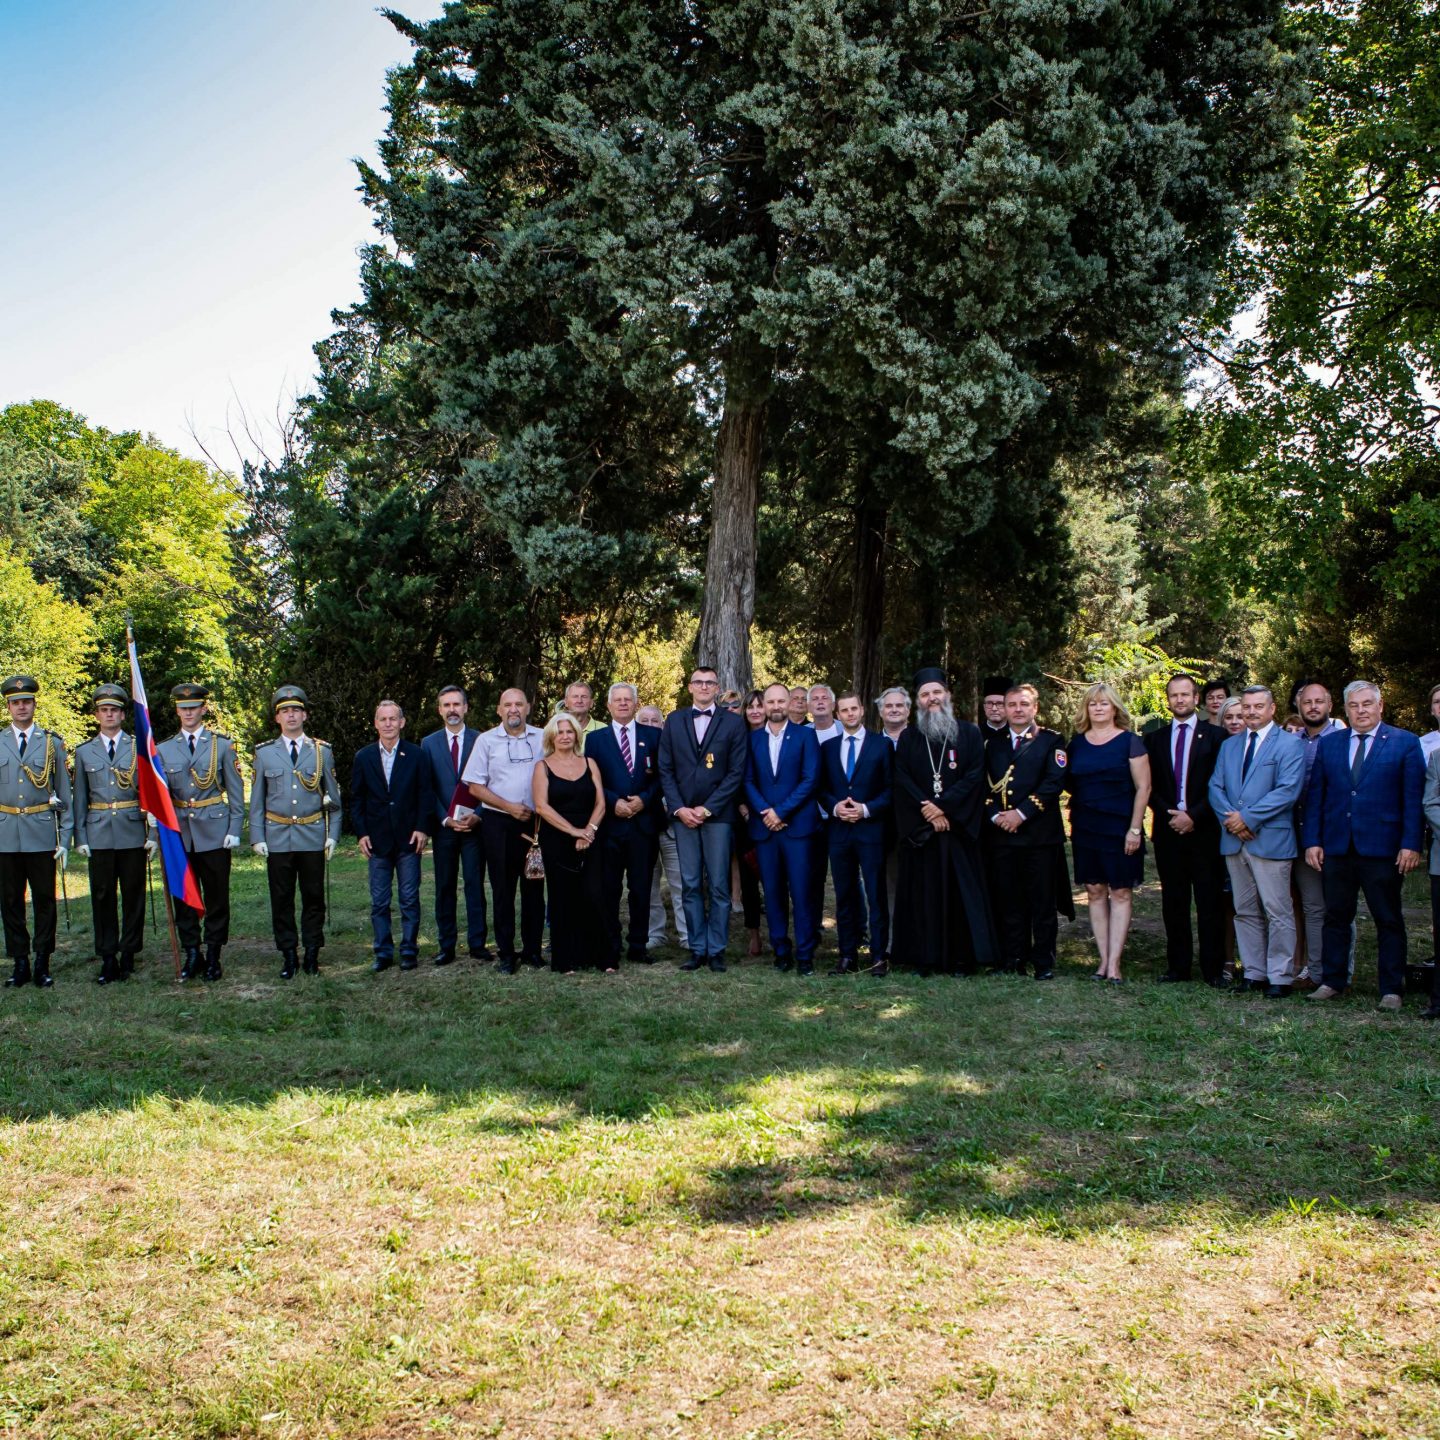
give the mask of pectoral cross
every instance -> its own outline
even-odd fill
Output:
[[[942,780],[937,774],[933,779],[933,795],[938,798],[942,795]]]

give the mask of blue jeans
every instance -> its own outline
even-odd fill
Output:
[[[671,830],[675,840],[680,869],[689,946],[693,954],[708,958],[722,956],[727,946],[730,908],[730,878],[731,828],[729,823],[708,820],[695,830],[678,821],[672,821]],[[705,890],[707,878],[709,893],[708,917]]]
[[[402,959],[418,955],[418,936],[420,920],[420,891],[421,859],[413,850],[408,848],[391,854],[372,854],[367,865],[371,900],[371,917],[374,939],[374,954],[377,959],[392,960],[395,954],[391,918],[392,876],[398,889],[402,931],[400,950]]]

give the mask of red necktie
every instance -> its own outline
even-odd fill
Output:
[[[628,726],[622,726],[620,733],[620,748],[623,761],[628,772],[633,773],[633,766],[632,753],[628,737]]]
[[[451,744],[451,751],[452,765],[457,776],[458,776],[460,767],[460,753],[458,737],[452,737]]]

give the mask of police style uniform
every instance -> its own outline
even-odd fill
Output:
[[[55,866],[63,863],[72,832],[71,793],[64,745],[60,737],[34,723],[23,737],[12,721],[0,734],[0,912],[7,954],[13,961],[13,974],[5,983],[11,988],[31,982],[32,937],[26,924],[25,893],[29,889],[34,918],[33,983],[46,989],[53,984],[48,967],[56,939]],[[0,681],[0,698],[35,700],[39,686],[33,677],[21,674]]]
[[[203,899],[204,978],[214,980],[222,978],[220,955],[229,937],[231,852],[239,843],[244,814],[244,791],[232,740],[201,726],[191,734],[183,730],[157,747],[190,865]],[[177,932],[185,953],[182,980],[201,977],[202,914],[177,899],[174,906]],[[170,694],[178,712],[203,709],[210,695],[204,686],[188,682],[174,686]]]
[[[318,969],[318,954],[324,942],[325,906],[325,864],[340,826],[340,796],[330,744],[303,734],[293,743],[282,735],[256,748],[250,802],[250,843],[265,845],[272,926],[277,949],[283,954],[303,944],[306,971]],[[308,710],[308,699],[301,687],[286,685],[277,690],[272,698],[272,715],[293,708]],[[298,932],[295,917],[295,893],[298,885],[301,907]]]
[[[88,855],[93,930],[97,955],[101,958],[100,984],[126,979],[133,971],[134,958],[143,946],[146,844],[149,837],[146,820],[138,799],[136,744],[132,736],[122,731],[110,740],[101,733],[77,747],[74,759],[73,810],[75,846]],[[109,684],[100,686],[92,695],[92,705],[111,704],[127,708],[130,698],[121,686]],[[123,908],[123,926],[118,918]]]
[[[1065,836],[1060,808],[1067,758],[1060,732],[1034,724],[1019,736],[1009,726],[986,741],[987,788],[984,831],[995,885],[994,899],[1001,945],[1001,969],[1023,974],[1030,968],[1038,980],[1054,976],[1059,909],[1071,914],[1068,883],[1063,885]],[[1013,834],[995,823],[995,817],[1013,809],[1026,818]]]

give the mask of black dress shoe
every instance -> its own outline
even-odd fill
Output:
[[[185,958],[182,966],[180,978],[183,981],[198,979],[204,971],[199,947],[190,947],[185,950]]]
[[[403,971],[415,971],[418,967],[418,957],[411,955],[407,955],[401,957],[399,968]]]
[[[471,959],[486,963],[492,962],[494,957],[491,951],[486,946],[475,947],[471,946],[469,950],[469,955]]]
[[[437,967],[441,967],[453,964],[456,958],[453,951],[443,950],[437,953],[433,963]]]
[[[280,978],[287,981],[294,978],[298,972],[299,964],[297,952],[293,947],[282,951],[282,968],[280,974]]]
[[[319,947],[305,947],[302,962],[302,969],[305,974],[315,975],[319,973]]]
[[[211,942],[206,948],[206,960],[203,978],[207,981],[218,981],[223,978],[223,970],[221,964],[222,945]]]
[[[884,958],[872,964],[866,973],[873,978],[883,978],[889,974],[890,967],[888,961]]]
[[[1157,983],[1162,984],[1168,984],[1189,983],[1192,978],[1188,975],[1180,975],[1169,973],[1157,977]]]
[[[1231,993],[1240,993],[1263,992],[1269,988],[1268,981],[1263,979],[1237,979],[1231,987]]]
[[[497,973],[512,976],[517,973],[517,967],[516,962],[512,959],[508,959],[499,961],[497,968]]]
[[[393,959],[386,957],[376,957],[371,968],[373,973],[380,973],[393,967]]]
[[[5,988],[17,988],[22,987],[30,983],[31,975],[29,957],[22,957],[13,962],[12,976],[6,979]]]
[[[646,950],[628,950],[625,958],[627,964],[653,964],[653,959]]]
[[[715,973],[724,973],[727,969],[726,963],[722,956],[717,955],[709,958],[709,969]]]
[[[858,962],[852,957],[841,956],[835,966],[827,973],[831,976],[844,976],[858,974]]]
[[[679,966],[679,970],[692,972],[697,971],[704,967],[706,962],[704,957],[696,953],[692,953],[687,960]]]
[[[1420,1018],[1428,1020],[1440,1020],[1440,999],[1433,1000],[1429,1008],[1421,1012]]]
[[[96,978],[96,983],[103,985],[117,983],[121,978],[118,963],[114,956],[102,956],[100,973]]]
[[[542,955],[523,956],[523,962],[529,967],[535,969],[544,968],[545,962]]]
[[[1287,998],[1291,993],[1292,989],[1290,985],[1269,984],[1265,990],[1265,998],[1273,1000]]]
[[[131,977],[134,972],[134,954],[122,953],[119,958],[119,978],[123,981]]]
[[[814,964],[808,961],[804,961],[799,963],[797,967],[797,975],[801,977],[810,977],[814,975]]]
[[[1048,969],[1037,970],[1034,977],[1038,981],[1043,981],[1052,980],[1055,975],[1053,968],[1046,968]]]
[[[793,967],[793,959],[788,957],[777,958],[774,962],[774,968],[781,973],[788,973]]]
[[[53,988],[54,981],[49,971],[49,956],[37,956],[34,962],[33,983],[38,988]]]

